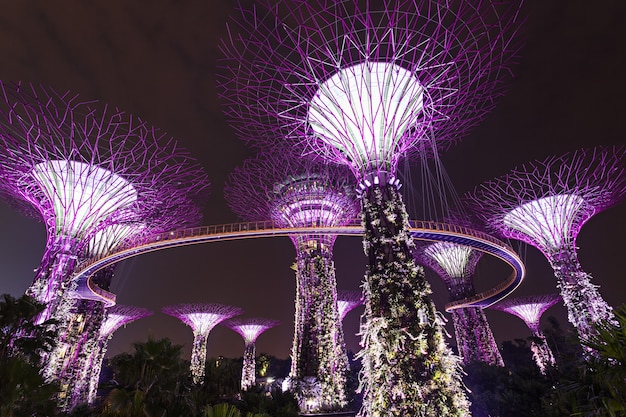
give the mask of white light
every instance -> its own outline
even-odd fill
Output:
[[[146,227],[145,223],[139,224],[114,224],[98,231],[90,240],[87,245],[87,252],[89,257],[101,256],[109,252],[131,235],[140,231]]]
[[[578,195],[570,194],[560,194],[542,198],[525,203],[517,207],[505,215],[503,221],[505,226],[523,233],[537,241],[537,243],[548,249],[556,249],[560,247],[564,239],[570,238],[572,225],[584,203],[584,199]]]
[[[321,84],[317,92],[309,104],[308,121],[316,135],[327,144],[343,152],[356,167],[367,169],[381,167],[393,159],[393,155],[402,151],[399,147],[401,139],[409,127],[416,124],[423,109],[423,88],[416,77],[409,71],[395,64],[386,62],[364,62],[341,70]]]
[[[458,278],[466,276],[466,268],[468,264],[472,250],[470,247],[448,242],[440,242],[429,245],[424,251],[424,254],[435,260],[446,273],[451,277]]]
[[[137,200],[137,192],[131,183],[114,173],[103,168],[75,161],[59,160],[53,160],[37,164],[30,173],[38,183],[45,195],[53,204],[55,215],[57,232],[70,236],[78,236],[118,210],[128,207]]]

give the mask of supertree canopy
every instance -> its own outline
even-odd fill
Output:
[[[148,316],[152,315],[152,312],[143,308],[131,306],[116,305],[107,309],[106,310],[96,339],[90,339],[88,344],[91,349],[90,361],[85,361],[83,370],[87,375],[87,388],[88,394],[87,403],[93,403],[95,399],[103,360],[106,352],[108,343],[116,330],[129,323]]]
[[[100,255],[116,244],[133,236],[154,225],[167,223],[170,209],[180,207],[190,210],[182,216],[185,221],[198,218],[200,212],[197,206],[205,199],[209,184],[203,169],[172,139],[144,122],[117,110],[91,103],[80,102],[77,96],[27,84],[0,82],[3,97],[0,101],[1,193],[27,214],[34,215],[45,223],[48,237],[44,255],[33,284],[27,292],[47,306],[40,319],[55,318],[61,331],[57,346],[46,360],[43,372],[47,378],[60,378],[61,391],[59,398],[61,408],[66,408],[78,399],[70,385],[76,383],[81,359],[87,359],[80,347],[90,338],[95,337],[102,318],[104,306],[100,302],[78,301],[74,298],[91,298],[89,291],[81,292],[71,274],[78,260]],[[110,282],[111,270],[94,280],[105,289]]]
[[[242,308],[227,305],[202,303],[197,303],[193,304],[181,304],[164,307],[162,309],[163,313],[178,318],[192,329],[194,336],[191,358],[191,371],[194,384],[202,384],[204,380],[208,337],[211,331],[216,325],[225,320],[243,313]]]
[[[41,319],[54,316],[58,319],[67,313],[67,307],[59,306],[73,288],[68,279],[78,257],[91,237],[111,224],[141,222],[168,206],[167,197],[181,191],[188,200],[202,199],[208,184],[205,173],[176,142],[140,120],[108,108],[96,109],[95,105],[80,102],[77,96],[27,84],[13,83],[0,83],[2,94],[0,114],[0,143],[2,147],[0,170],[3,180],[0,185],[4,194],[28,207],[30,212],[36,211],[47,227],[48,237],[45,254],[34,283],[27,292],[48,306]]]
[[[491,308],[506,312],[516,316],[523,320],[532,332],[531,349],[533,353],[533,357],[541,372],[545,374],[547,368],[555,366],[555,360],[552,352],[540,328],[540,319],[544,312],[562,299],[560,295],[550,295],[532,296],[511,298],[501,301],[496,304],[491,306]]]
[[[294,330],[294,337],[291,356],[292,360],[290,375],[285,387],[295,392],[302,410],[337,410],[346,406],[346,378],[348,363],[337,305],[336,280],[332,249],[336,236],[319,234],[295,235],[290,236],[296,248],[296,284]],[[278,227],[328,226],[343,226],[358,215],[358,206],[353,186],[349,183],[350,173],[346,168],[291,158],[285,159],[260,153],[256,158],[248,160],[231,174],[225,188],[225,197],[234,212],[246,220],[252,221],[272,219]]]
[[[438,242],[418,245],[414,253],[419,262],[433,269],[445,283],[448,289],[450,301],[456,301],[470,297],[476,294],[473,281],[476,265],[481,257],[482,253],[469,247],[450,242]],[[459,353],[465,364],[477,361],[499,366],[505,366],[484,312],[481,307],[463,307],[451,311]]]
[[[506,237],[520,240],[536,247],[544,254],[553,267],[562,298],[568,311],[568,318],[582,339],[593,334],[593,325],[601,320],[614,321],[612,309],[602,298],[588,273],[584,272],[577,258],[576,238],[583,225],[595,214],[611,206],[626,196],[626,174],[624,165],[626,153],[624,147],[603,147],[580,150],[534,162],[513,170],[504,176],[480,185],[469,198],[471,205],[492,229]]]
[[[246,390],[256,384],[256,374],[255,343],[260,334],[273,327],[277,326],[280,322],[276,320],[257,318],[250,319],[233,319],[225,321],[223,324],[238,333],[243,337],[245,346],[244,349],[241,386],[241,390]]]
[[[363,295],[361,291],[338,290],[337,295],[337,300],[338,310],[340,321],[342,321],[348,313],[358,306],[363,305],[364,301]]]
[[[226,111],[242,138],[264,148],[279,143],[301,152],[350,167],[360,183],[365,249],[370,259],[365,282],[365,318],[362,339],[364,405],[361,413],[372,417],[392,415],[467,415],[467,403],[460,384],[456,360],[448,352],[422,270],[414,264],[405,206],[397,189],[396,169],[400,158],[421,148],[420,143],[430,141],[433,148],[444,147],[462,136],[488,113],[517,47],[514,34],[519,27],[517,2],[450,2],[427,0],[362,2],[356,0],[332,1],[282,1],[279,6],[244,10],[234,19],[223,47],[226,71],[222,96],[228,107]]]

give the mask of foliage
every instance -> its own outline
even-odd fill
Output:
[[[541,399],[549,392],[550,386],[549,382],[539,371],[533,361],[525,367],[518,366],[515,372],[506,368],[477,361],[465,366],[466,375],[464,381],[470,392],[469,395],[471,404],[470,408],[472,417],[485,417],[489,416],[508,417],[543,415],[543,407]]]
[[[569,415],[595,417],[613,417],[626,415],[626,305],[623,305],[615,311],[616,324],[610,320],[601,321],[595,325],[593,335],[582,341],[585,345],[595,351],[596,355],[590,356],[586,362],[580,361],[579,366],[561,374],[551,397],[546,400],[546,408],[552,413],[547,415],[556,416]]]
[[[5,293],[0,302],[0,417],[9,417],[54,416],[56,404],[54,399],[58,391],[56,384],[47,383],[39,372],[42,355],[51,351],[54,346],[55,333],[51,328],[56,324],[51,319],[40,324],[36,324],[37,317],[43,312],[44,307],[29,296],[23,296],[17,299]]]
[[[363,348],[359,354],[363,361],[361,377],[364,400],[360,414],[370,417],[407,416],[467,416],[469,406],[461,384],[460,358],[452,354],[445,342],[442,326],[442,320],[430,298],[431,289],[424,276],[423,269],[415,264],[412,255],[413,241],[408,229],[408,216],[398,190],[392,185],[378,186],[373,185],[363,192],[361,198],[362,208],[362,222],[365,229],[364,248],[369,260],[364,284],[365,304],[365,318],[360,331]]]
[[[181,359],[181,345],[173,345],[169,339],[154,340],[150,337],[147,342],[134,344],[135,351],[131,354],[123,353],[114,357],[111,361],[114,372],[115,382],[105,401],[103,416],[109,416],[140,417],[153,416],[175,416],[184,415],[188,409],[184,399],[187,390],[185,382],[189,379],[188,371],[189,367],[187,362]]]
[[[279,390],[274,390],[270,393],[264,392],[262,389],[258,388],[248,390],[242,393],[241,401],[236,404],[245,412],[250,414],[257,413],[262,416],[281,417],[297,417],[299,413],[298,403],[296,398],[292,393]]]

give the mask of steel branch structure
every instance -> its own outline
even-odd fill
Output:
[[[364,303],[364,298],[362,292],[358,291],[340,290],[337,293],[337,297],[338,313],[341,322],[350,311]]]
[[[98,353],[92,349],[94,341],[103,330],[105,323],[106,311],[105,304],[96,297],[79,283],[78,287],[72,296],[79,298],[71,311],[71,325],[66,332],[63,364],[59,377],[62,384],[67,384],[69,393],[64,400],[65,408],[70,409],[81,403],[93,402],[95,393],[86,378],[97,379],[99,375],[93,375],[93,371],[101,369],[90,366],[96,360],[93,356]],[[125,224],[113,224],[98,231],[88,242],[81,259],[99,258],[111,253],[123,244],[129,244],[139,239],[198,224],[201,219],[200,207],[185,196],[183,192],[168,196],[168,207],[152,217],[145,218],[143,223]],[[98,272],[90,282],[103,290],[107,291],[114,277],[115,264]],[[82,370],[89,369],[91,376]]]
[[[192,329],[194,336],[191,358],[191,371],[194,384],[202,384],[204,380],[208,337],[211,331],[216,325],[225,320],[243,313],[242,308],[227,305],[217,304],[195,303],[197,304],[181,304],[163,307],[161,312],[177,318],[186,324]]]
[[[482,253],[469,247],[449,242],[438,242],[418,245],[414,253],[418,262],[432,268],[444,282],[448,288],[450,301],[455,301],[467,298],[476,294],[473,281],[476,265],[481,257]],[[482,308],[478,307],[465,307],[451,311],[457,343],[459,353],[465,364],[477,361],[499,366],[505,366],[494,337]]]
[[[562,299],[560,295],[550,295],[534,296],[510,298],[491,306],[491,308],[506,312],[522,319],[531,331],[533,338],[531,341],[531,349],[536,363],[542,373],[545,374],[547,367],[555,367],[555,360],[552,352],[540,328],[540,319],[544,312]]]
[[[260,334],[273,327],[277,326],[280,322],[276,320],[257,318],[249,319],[233,319],[225,321],[223,324],[238,333],[243,337],[245,346],[244,348],[242,374],[241,387],[242,391],[254,386],[256,382],[256,372],[255,343]]]
[[[339,410],[346,406],[346,374],[348,370],[348,363],[337,305],[335,270],[332,251],[336,236],[332,234],[290,235],[296,249],[296,284],[294,334],[291,357],[292,361],[290,375],[286,386],[295,393],[303,410]],[[271,219],[279,226],[288,227],[320,226],[324,227],[345,225],[358,214],[358,205],[354,189],[350,184],[350,171],[340,166],[329,166],[309,161],[260,154],[256,158],[248,160],[231,174],[225,189],[225,197],[234,212],[248,221]]]
[[[208,185],[205,173],[175,141],[139,120],[112,109],[96,110],[88,103],[81,103],[76,96],[26,84],[1,83],[2,95],[0,102],[0,141],[3,157],[0,161],[1,183],[2,192],[28,209],[29,214],[35,212],[47,227],[48,240],[42,264],[29,292],[41,302],[48,304],[45,317],[52,316],[58,304],[71,289],[70,283],[66,282],[76,261],[93,235],[113,224],[133,224],[140,223],[160,212],[169,204],[164,197],[177,194],[184,190],[185,199],[201,199]]]
[[[209,184],[202,168],[175,141],[144,122],[115,109],[79,101],[77,96],[27,84],[0,82],[0,144],[2,157],[0,161],[0,192],[18,208],[44,222],[47,229],[46,249],[33,284],[27,292],[47,306],[40,320],[52,317],[60,321],[61,339],[47,361],[43,372],[48,378],[61,378],[61,408],[68,408],[66,402],[75,400],[69,385],[76,379],[74,373],[80,366],[74,367],[78,350],[74,348],[79,339],[93,336],[99,325],[89,318],[102,319],[102,305],[98,303],[76,305],[74,297],[100,299],[97,292],[80,290],[71,278],[71,273],[78,259],[89,257],[141,233],[142,228],[166,223],[171,220],[169,210],[176,206],[186,209],[181,226],[194,224],[200,217],[199,205],[205,199]],[[102,278],[101,285],[106,286],[110,278]],[[160,226],[154,231],[164,231]]]
[[[154,314],[150,311],[143,308],[131,306],[116,305],[107,309],[96,339],[89,339],[87,350],[91,350],[90,361],[85,361],[80,372],[87,377],[78,379],[82,383],[86,379],[88,384],[87,389],[88,393],[87,402],[91,404],[95,401],[102,364],[107,349],[108,343],[116,330],[129,323]]]
[[[331,2],[294,0],[263,8],[244,9],[229,27],[229,36],[223,43],[226,73],[222,96],[228,107],[226,111],[242,139],[266,148],[280,143],[306,154],[350,167],[360,184],[365,238],[364,245],[370,261],[365,284],[366,321],[362,332],[364,406],[360,413],[372,417],[392,415],[466,415],[468,404],[462,391],[454,357],[448,353],[422,271],[413,262],[405,206],[397,189],[399,182],[395,176],[399,159],[427,146],[444,148],[461,137],[490,111],[517,46],[515,32],[519,27],[517,2],[450,2],[427,0],[364,2],[349,0]]]
[[[580,338],[585,338],[593,334],[593,325],[601,320],[614,320],[612,309],[602,298],[588,273],[584,272],[577,258],[576,238],[583,225],[595,214],[609,207],[626,197],[626,147],[602,147],[576,151],[527,164],[502,177],[482,184],[469,196],[470,204],[492,229],[504,236],[520,240],[536,247],[544,254],[553,267],[564,303],[567,308],[569,321],[574,325]]]

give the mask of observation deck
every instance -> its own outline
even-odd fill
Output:
[[[329,234],[349,236],[363,236],[363,227],[360,220],[354,220],[343,226],[333,227],[316,226],[291,228],[278,227],[271,221],[267,221],[203,226],[164,233],[136,240],[126,245],[119,247],[113,252],[98,258],[91,258],[79,264],[73,277],[77,284],[74,294],[76,298],[100,301],[109,306],[115,305],[116,299],[115,295],[98,287],[91,279],[92,275],[98,271],[117,262],[145,253],[169,248],[214,242],[265,237],[318,234]],[[525,278],[525,267],[520,257],[509,245],[485,233],[462,226],[432,221],[422,221],[410,220],[410,231],[414,239],[421,240],[450,242],[467,246],[498,258],[511,267],[512,273],[497,286],[468,298],[448,303],[445,308],[448,312],[458,308],[473,307],[485,308],[499,301],[515,290]]]

